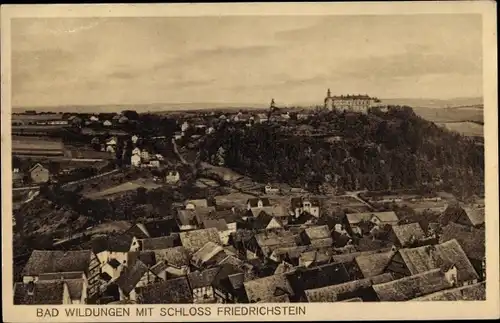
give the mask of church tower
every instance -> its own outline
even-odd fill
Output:
[[[328,110],[332,110],[333,108],[333,98],[331,97],[331,93],[330,89],[328,89],[326,99],[325,97],[324,104],[324,108]]]

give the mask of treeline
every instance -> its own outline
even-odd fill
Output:
[[[225,165],[260,182],[279,181],[294,185],[306,185],[310,189],[319,189],[325,182],[344,190],[389,190],[422,187],[440,188],[461,196],[484,193],[484,150],[472,139],[439,127],[434,124],[419,117],[408,107],[390,106],[385,113],[377,109],[372,109],[369,114],[349,113],[337,111],[318,113],[307,120],[295,122],[292,127],[309,126],[328,134],[335,133],[342,138],[338,142],[330,142],[309,137],[294,136],[292,130],[270,123],[248,127],[231,125],[220,128],[217,133],[206,139],[202,149],[201,158],[209,162],[222,157]]]

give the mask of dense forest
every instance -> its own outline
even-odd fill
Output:
[[[444,129],[416,115],[410,107],[390,106],[387,110],[373,109],[367,114],[335,111],[326,111],[286,126],[273,123],[258,124],[252,127],[229,125],[222,126],[214,135],[207,138],[201,150],[201,158],[212,163],[222,164],[261,182],[283,182],[293,185],[307,185],[309,189],[317,190],[327,183],[333,187],[344,190],[384,190],[427,187],[443,189],[463,198],[476,194],[482,194],[484,190],[484,148],[473,139]]]

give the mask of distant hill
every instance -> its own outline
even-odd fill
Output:
[[[17,111],[28,110],[60,112],[97,113],[105,112],[106,113],[127,110],[135,110],[140,113],[149,112],[175,111],[228,109],[226,110],[251,109],[261,109],[269,107],[269,101],[257,103],[231,102],[179,103],[162,103],[140,104],[93,105],[74,105],[52,106],[40,107],[22,106],[14,106],[13,109]],[[482,105],[482,98],[461,98],[441,100],[437,99],[424,99],[403,98],[399,99],[382,99],[382,104],[393,105],[405,105],[413,107],[442,108],[464,106]],[[297,106],[312,107],[318,105],[322,105],[322,100],[318,100],[317,102],[301,103],[285,102],[286,107]],[[281,105],[278,99],[277,104]]]
[[[382,104],[393,105],[405,105],[413,107],[440,108],[460,107],[469,106],[483,106],[483,98],[479,97],[474,98],[464,98],[442,99],[432,99],[410,98],[401,98],[385,99],[381,99]]]

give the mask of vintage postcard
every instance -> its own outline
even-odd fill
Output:
[[[2,244],[3,319],[7,322],[270,321],[441,319],[499,318],[499,250],[496,4],[492,1],[415,2],[285,3],[1,6]]]

